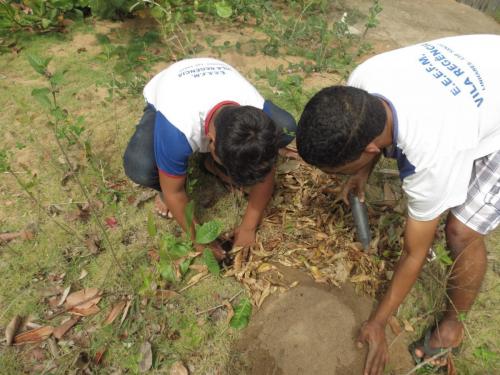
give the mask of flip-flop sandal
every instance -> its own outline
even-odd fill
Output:
[[[173,217],[169,210],[169,212],[167,214],[163,214],[159,211],[155,208],[154,210],[157,215],[163,218],[164,218],[168,219]],[[161,192],[159,192],[158,195],[161,201],[163,202],[163,197]]]
[[[443,354],[446,352],[450,352],[454,355],[458,354],[460,347],[450,348],[441,347],[435,348],[431,348],[429,342],[433,330],[429,329],[422,338],[416,341],[409,345],[408,349],[412,357],[417,365],[422,363],[427,359],[439,354]],[[431,368],[442,368],[446,366],[446,363],[440,366],[429,363],[425,365]],[[418,357],[416,353],[416,349],[421,349],[424,353],[424,357]]]

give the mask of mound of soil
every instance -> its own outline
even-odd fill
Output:
[[[306,374],[325,375],[346,375],[362,373],[366,350],[356,348],[355,341],[360,325],[368,317],[372,307],[371,299],[356,294],[350,283],[339,289],[315,282],[303,272],[283,267],[279,269],[284,275],[287,282],[299,281],[298,286],[280,295],[274,295],[268,299],[252,320],[241,339],[233,346],[230,364],[227,370],[227,374],[268,375],[302,375]],[[413,368],[411,358],[407,350],[408,338],[402,333],[396,340],[388,330],[388,343],[390,344],[391,360],[390,368],[397,373]]]

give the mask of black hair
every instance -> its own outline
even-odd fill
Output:
[[[378,98],[361,89],[347,86],[334,86],[323,89],[313,96],[306,105],[299,121],[296,139],[299,154],[307,163],[320,167],[338,167],[358,159],[368,144],[381,134],[385,126],[387,116],[382,101]]]
[[[278,153],[278,142],[280,133],[272,120],[260,109],[250,106],[230,106],[221,108],[214,121],[216,131],[215,144],[215,153],[220,159],[228,174],[236,184],[246,186],[261,182],[274,166]]]

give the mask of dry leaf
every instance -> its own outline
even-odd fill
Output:
[[[78,280],[82,280],[84,278],[88,275],[88,272],[84,269],[82,269],[81,273],[78,279]]]
[[[95,234],[90,234],[85,240],[85,244],[91,254],[98,254],[101,249],[101,241],[99,237]]]
[[[189,375],[189,373],[188,371],[181,361],[176,361],[172,366],[170,370],[170,375]]]
[[[206,275],[206,273],[198,273],[190,278],[187,284],[189,285],[193,285],[199,282],[202,278],[202,277]]]
[[[100,301],[102,297],[100,291],[96,288],[86,288],[72,293],[68,296],[66,300],[65,307],[72,310],[76,308],[83,310],[88,309],[96,305]]]
[[[350,278],[350,281],[354,283],[359,283],[368,281],[372,279],[373,278],[369,275],[363,274],[358,274],[360,275],[356,275]]]
[[[156,295],[157,299],[162,300],[167,300],[176,297],[181,295],[179,293],[172,290],[165,290],[161,289],[156,291]]]
[[[84,308],[76,307],[72,308],[69,312],[71,314],[84,317],[94,315],[100,312],[100,308],[96,305],[92,305],[91,307]]]
[[[264,301],[270,294],[270,283],[262,292],[259,299],[257,303],[257,307],[260,307]]]
[[[225,300],[221,303],[226,307],[227,313],[226,323],[229,324],[230,321],[234,315],[234,310],[231,304],[228,300]]]
[[[263,263],[258,267],[257,271],[258,273],[262,273],[267,272],[276,268],[272,265],[268,263]]]
[[[54,328],[50,326],[44,326],[39,328],[24,332],[15,336],[14,339],[14,344],[17,345],[29,343],[35,343],[40,342],[46,339],[52,335]]]
[[[126,305],[123,311],[123,313],[120,322],[120,326],[121,326],[126,318],[131,305],[132,301],[131,297],[129,297]]]
[[[21,325],[23,318],[17,315],[9,322],[7,326],[5,331],[6,345],[9,346],[11,345],[16,334],[18,330]]]
[[[189,266],[189,270],[190,269],[194,271],[207,273],[208,271],[208,267],[204,264],[193,264]]]
[[[71,289],[71,285],[70,284],[64,291],[57,305],[57,307],[62,306],[66,300],[68,296]]]
[[[105,326],[113,323],[114,320],[118,317],[125,307],[127,303],[126,301],[121,301],[115,305],[110,311],[104,323]]]
[[[141,345],[140,351],[141,359],[139,363],[139,372],[141,373],[145,373],[149,371],[152,366],[152,353],[151,344],[147,341]]]
[[[66,214],[66,217],[68,221],[75,221],[79,220],[83,222],[85,222],[89,220],[91,214],[90,211],[90,206],[87,204],[83,205],[79,204],[77,204],[77,209],[73,211]]]
[[[409,321],[405,319],[406,320],[403,320],[404,327],[405,331],[410,332],[414,332],[414,328],[412,326],[409,322]]]
[[[6,243],[18,238],[20,238],[24,240],[30,240],[34,238],[34,233],[31,231],[29,231],[25,230],[27,231],[12,232],[4,233],[0,233],[0,243]]]
[[[72,327],[78,323],[81,318],[81,317],[77,316],[69,319],[62,324],[58,327],[56,327],[53,331],[53,335],[56,339],[60,340]]]
[[[396,317],[392,316],[388,319],[388,323],[391,329],[391,330],[396,336],[400,334],[401,332],[401,327]]]
[[[102,361],[104,355],[107,349],[106,347],[102,347],[104,348],[100,348],[95,354],[94,359],[94,364],[99,365]]]

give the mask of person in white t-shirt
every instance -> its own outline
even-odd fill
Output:
[[[293,140],[296,127],[295,119],[287,112],[262,97],[259,93],[236,69],[222,61],[211,58],[195,58],[183,60],[173,64],[155,76],[144,88],[144,95],[147,105],[142,118],[137,126],[124,154],[124,169],[129,178],[140,185],[160,191],[155,203],[157,212],[163,216],[173,217],[185,230],[189,225],[191,232],[193,223],[185,223],[185,210],[188,200],[185,188],[189,157],[196,152],[205,153],[204,167],[228,183],[244,186],[251,186],[247,208],[241,223],[234,231],[234,246],[247,246],[254,243],[256,231],[273,191],[275,164],[279,149],[285,147]],[[216,241],[211,247],[219,260],[226,256]]]
[[[397,160],[403,187],[408,199],[408,215],[405,230],[403,252],[387,292],[369,319],[362,327],[358,341],[368,343],[369,349],[364,374],[381,374],[388,357],[384,331],[388,318],[394,313],[413,285],[420,272],[434,239],[440,216],[447,211],[446,234],[447,244],[454,261],[448,284],[450,303],[440,322],[410,349],[417,363],[443,352],[444,348],[457,348],[462,341],[464,332],[461,315],[469,311],[478,293],[486,268],[486,252],[483,237],[500,224],[500,35],[471,35],[444,38],[391,51],[370,58],[355,69],[348,80],[348,86],[336,86],[322,89],[306,105],[297,129],[297,147],[302,159],[326,172],[351,175],[343,190],[344,200],[351,190],[363,200],[366,181],[382,153]],[[430,362],[437,367],[445,364],[444,356]]]

